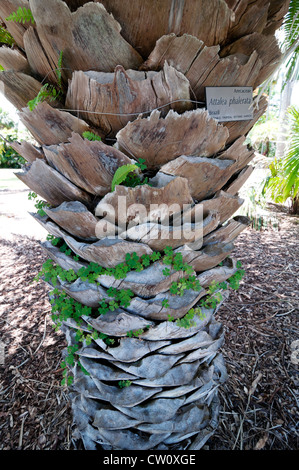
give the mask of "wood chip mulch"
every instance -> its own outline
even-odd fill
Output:
[[[219,390],[221,402],[220,422],[216,433],[203,448],[209,450],[298,450],[298,375],[299,353],[298,302],[299,263],[298,248],[299,218],[280,214],[280,231],[269,229],[258,232],[249,228],[238,238],[233,256],[241,261],[246,273],[239,290],[232,292],[229,299],[218,312],[217,319],[223,323],[226,333],[226,340],[222,349],[228,372],[228,380]],[[38,243],[28,238],[16,237],[15,241],[0,240],[0,450],[70,450],[74,448],[71,434],[72,418],[67,389],[61,386],[62,374],[60,365],[62,351],[66,346],[63,334],[53,330],[47,293],[48,289],[42,282],[36,283],[32,281],[46,258]]]
[[[48,289],[45,283],[32,281],[46,258],[42,249],[36,241],[19,237],[13,242],[0,239],[0,270],[1,274],[0,291],[0,340],[4,345],[4,364],[0,365],[0,450],[66,450],[71,448],[71,413],[66,391],[60,384],[62,377],[60,365],[62,349],[66,347],[63,334],[55,331],[49,314],[51,310],[47,294]]]
[[[280,216],[280,231],[267,230],[260,232],[248,229],[239,236],[233,256],[241,261],[246,273],[239,290],[231,293],[228,302],[218,311],[217,318],[223,323],[226,333],[226,340],[222,350],[226,363],[229,379],[220,391],[222,406],[219,429],[209,443],[209,449],[230,450],[297,450],[299,441],[298,436],[299,412],[298,404],[299,380],[298,372],[299,358],[299,324],[298,320],[299,304],[299,217]]]

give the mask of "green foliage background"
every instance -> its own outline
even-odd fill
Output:
[[[15,122],[9,117],[8,113],[4,111],[0,107],[0,135],[1,133],[0,142],[0,168],[5,168],[16,169],[21,168],[22,165],[25,164],[25,160],[14,150],[9,146],[9,142],[12,142],[18,140],[18,135],[17,126]]]

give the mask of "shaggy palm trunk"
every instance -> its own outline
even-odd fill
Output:
[[[205,300],[212,284],[226,281],[237,272],[236,261],[230,257],[234,240],[247,225],[247,219],[233,216],[242,203],[237,193],[252,171],[253,151],[245,145],[245,136],[268,106],[264,98],[254,99],[253,120],[220,123],[210,117],[205,108],[205,86],[252,86],[255,90],[275,69],[280,53],[274,34],[288,8],[289,0],[209,0],[133,0],[107,0],[90,2],[83,0],[1,0],[0,17],[15,41],[13,46],[3,45],[0,50],[2,92],[19,110],[20,118],[39,145],[19,141],[12,145],[29,163],[17,176],[46,202],[45,214],[35,216],[51,235],[65,242],[70,251],[48,241],[42,244],[50,258],[61,269],[55,279],[56,288],[51,295],[52,302],[66,312],[66,299],[74,299],[81,315],[64,315],[61,327],[74,354],[69,363],[74,378],[70,391],[73,408],[75,437],[82,439],[86,449],[200,449],[216,429],[219,412],[217,390],[227,376],[220,349],[223,343],[223,326],[215,320],[216,304],[206,302],[188,324],[190,316],[201,300]],[[117,169],[140,160],[142,169],[134,173],[136,184],[111,186]],[[171,289],[187,276],[186,265],[192,266],[192,287],[198,280],[201,288],[188,288],[179,296]],[[19,22],[6,19],[21,6],[30,9],[35,22]],[[129,301],[116,303],[116,310],[109,302],[121,289],[132,294]],[[166,273],[165,255],[181,262],[179,268],[170,262]],[[129,263],[131,267],[124,277],[116,275],[117,269],[123,270]],[[186,235],[177,236],[178,230],[192,228],[190,238]],[[47,83],[45,98],[34,99]],[[98,310],[109,303],[109,312]],[[48,275],[44,279],[50,283],[54,278]],[[172,207],[169,217],[164,208]],[[158,212],[152,207],[162,204]]]

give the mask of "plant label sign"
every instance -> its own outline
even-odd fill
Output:
[[[253,87],[205,87],[206,95],[206,107],[210,116],[219,121],[225,122],[230,121],[240,121],[253,119]]]

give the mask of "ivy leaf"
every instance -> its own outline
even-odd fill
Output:
[[[150,260],[154,262],[160,259],[161,257],[161,253],[159,252],[154,252],[150,255],[148,256],[150,256]]]
[[[165,268],[162,272],[164,276],[169,276],[171,272],[169,268]]]
[[[147,165],[145,163],[146,160],[145,159],[139,158],[138,163],[135,164],[142,170],[142,171],[147,169]]]
[[[121,388],[129,387],[131,385],[131,381],[129,380],[123,380],[118,382],[119,388],[123,389]]]
[[[150,256],[148,255],[142,255],[141,257],[141,261],[143,265],[144,266],[146,267],[150,265]]]

